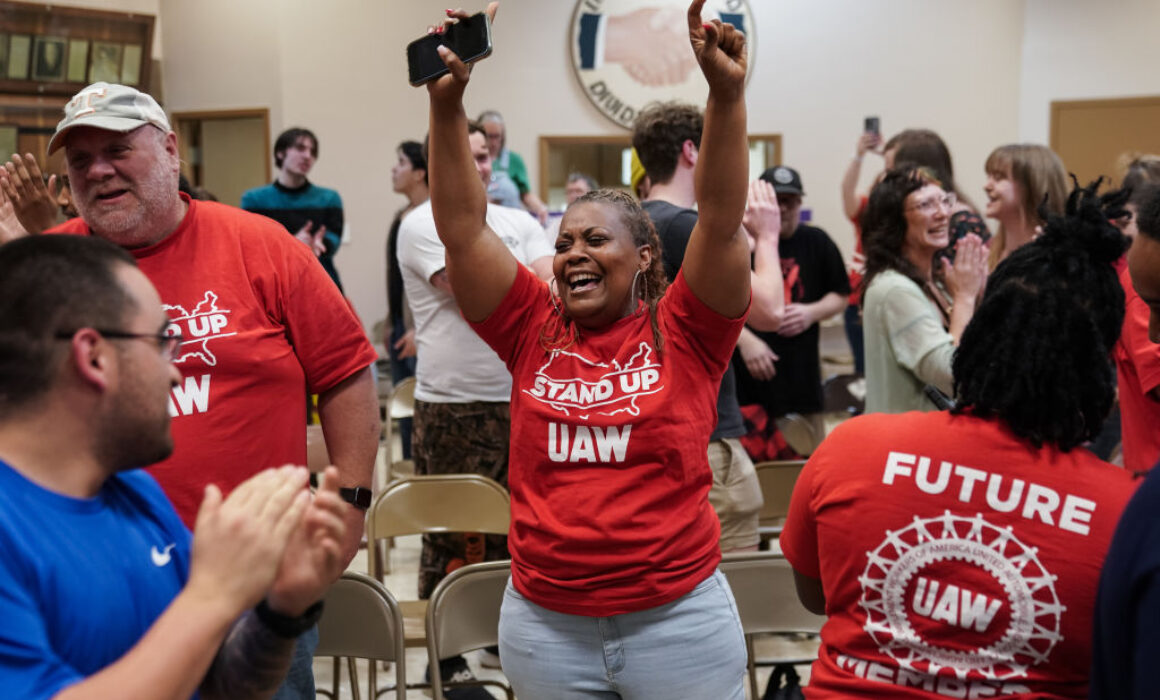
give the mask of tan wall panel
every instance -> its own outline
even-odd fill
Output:
[[[1117,182],[1121,176],[1121,157],[1127,152],[1160,153],[1160,97],[1052,102],[1051,146],[1064,161],[1066,168],[1085,183],[1100,175],[1111,177]]]
[[[271,156],[265,152],[266,137],[264,120],[260,118],[232,118],[207,120],[202,121],[202,150],[203,186],[225,203],[237,206],[244,190],[265,184],[266,178],[266,162]]]

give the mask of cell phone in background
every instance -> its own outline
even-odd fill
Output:
[[[876,116],[869,116],[864,118],[864,131],[868,133],[872,133],[876,135],[880,135],[880,119]]]
[[[445,45],[467,64],[484,58],[492,52],[490,23],[486,14],[481,12],[447,26],[441,34],[429,34],[408,44],[407,53],[410,83],[415,86],[424,84],[447,73],[448,70],[437,50],[438,46]]]

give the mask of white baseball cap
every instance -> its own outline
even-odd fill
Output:
[[[68,130],[80,126],[88,126],[100,129],[125,133],[149,123],[166,132],[172,130],[164,112],[158,103],[149,95],[131,87],[103,82],[97,82],[81,90],[64,107],[65,116],[57,125],[56,130],[49,143],[47,151],[50,155],[63,146],[64,136]]]

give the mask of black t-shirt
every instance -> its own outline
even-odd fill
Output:
[[[823,404],[819,347],[820,327],[817,322],[797,336],[787,337],[771,332],[755,331],[779,357],[774,378],[768,381],[755,380],[747,371],[739,353],[735,353],[738,396],[741,405],[761,404],[771,416],[781,416],[791,413],[814,413],[822,410]],[[786,303],[814,303],[830,292],[846,295],[850,293],[849,281],[840,252],[828,235],[820,228],[801,224],[790,238],[780,238],[779,247]]]
[[[696,210],[682,208],[664,201],[653,200],[641,203],[657,230],[662,246],[662,257],[667,277],[672,280],[682,264],[687,244],[697,220]],[[723,375],[717,402],[718,424],[709,439],[713,440],[740,437],[746,432],[736,395],[736,382],[733,367],[731,362]]]

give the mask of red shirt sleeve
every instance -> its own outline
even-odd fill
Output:
[[[683,342],[697,349],[696,355],[704,360],[709,370],[719,377],[728,365],[739,336],[749,312],[750,297],[745,311],[736,319],[727,318],[709,308],[690,290],[681,269],[659,303],[663,307],[661,328],[666,342]]]
[[[1135,367],[1140,384],[1139,391],[1145,395],[1160,385],[1160,345],[1151,342],[1148,337],[1149,308],[1130,285],[1125,285],[1126,309],[1120,341],[1122,356],[1131,361]]]
[[[542,323],[542,313],[536,313],[536,307],[544,303],[551,303],[547,284],[538,279],[530,269],[521,264],[511,286],[498,307],[484,320],[476,323],[468,322],[475,331],[496,353],[510,369],[520,349],[520,341],[528,333],[528,324]],[[548,333],[562,324],[548,321],[544,332]],[[539,337],[539,330],[526,337]]]
[[[820,446],[803,469],[795,484],[786,521],[779,542],[783,554],[797,572],[815,579],[821,579],[816,522],[813,501],[813,477],[824,454],[825,450]]]

